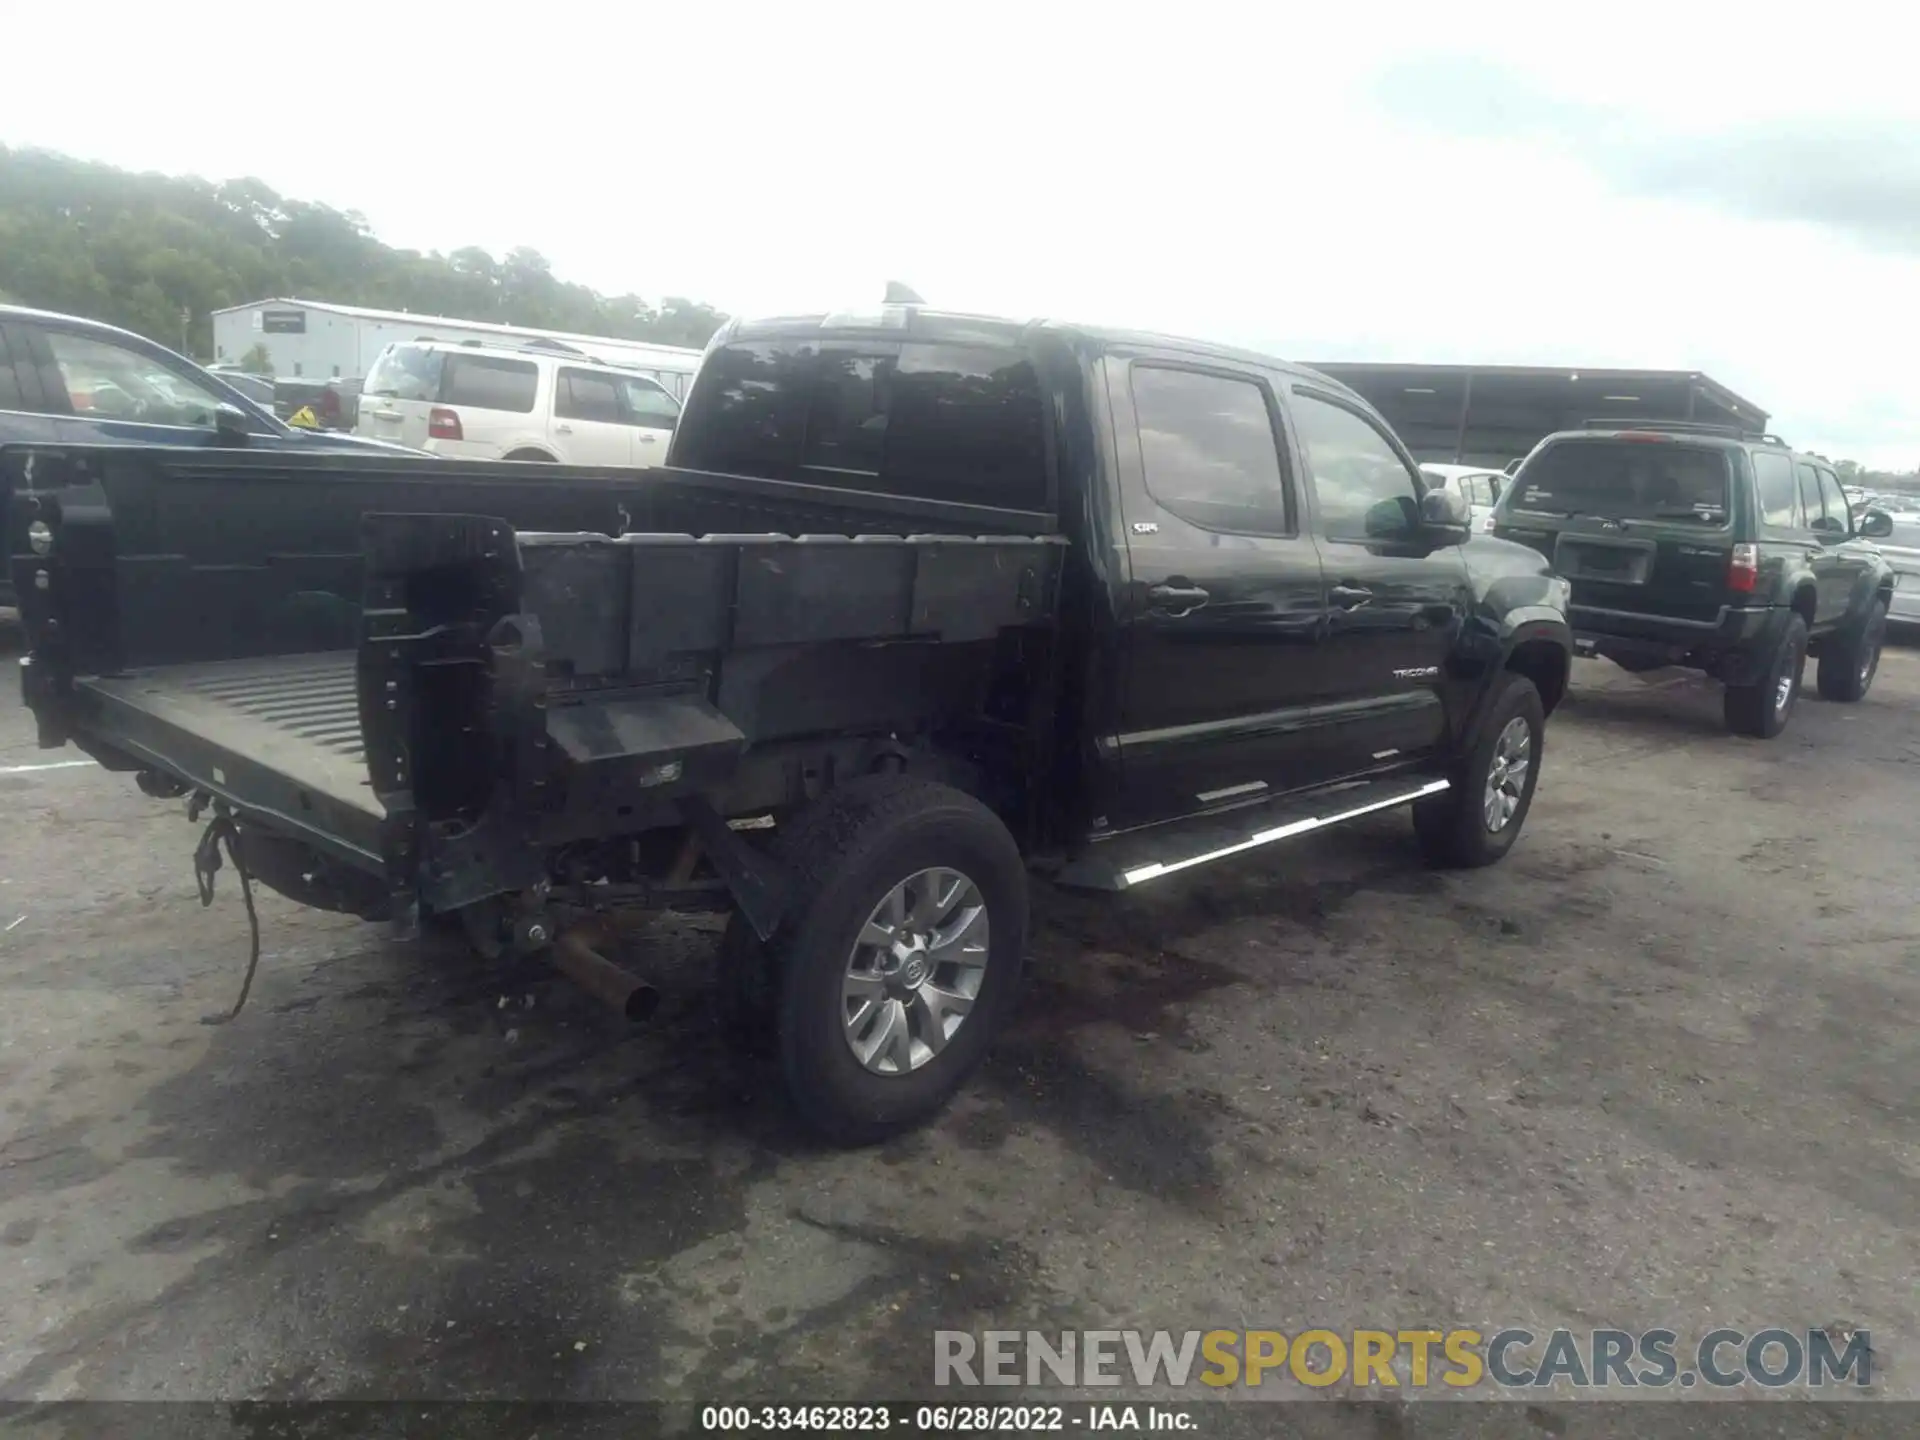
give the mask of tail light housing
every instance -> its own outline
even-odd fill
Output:
[[[428,438],[459,441],[464,438],[460,417],[457,411],[446,408],[436,407],[430,410],[428,421]]]
[[[1757,586],[1759,569],[1759,548],[1756,544],[1745,543],[1732,546],[1727,577],[1727,587],[1729,591],[1744,594],[1752,593]]]

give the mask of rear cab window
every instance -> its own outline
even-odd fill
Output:
[[[737,342],[710,354],[678,422],[673,464],[692,468],[949,502],[1043,511],[1050,505],[1044,406],[1039,381],[1028,356],[1015,349],[923,341],[814,341]]]
[[[1555,440],[1529,461],[1511,489],[1510,510],[1569,517],[1585,516],[1627,521],[1659,521],[1723,529],[1730,521],[1729,459],[1726,449],[1665,438],[1643,440],[1598,437]]]

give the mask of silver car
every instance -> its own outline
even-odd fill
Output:
[[[1903,626],[1920,626],[1920,515],[1894,513],[1892,535],[1875,543],[1896,573],[1896,584],[1889,611],[1889,622]]]

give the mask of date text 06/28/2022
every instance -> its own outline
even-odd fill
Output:
[[[837,1434],[888,1431],[896,1428],[921,1433],[987,1433],[1093,1431],[1197,1432],[1202,1428],[1196,1411],[1204,1407],[1133,1403],[1060,1405],[919,1404],[902,1403],[874,1405],[711,1405],[702,1408],[700,1420],[704,1432],[762,1432],[813,1431]]]

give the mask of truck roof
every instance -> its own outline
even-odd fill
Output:
[[[914,304],[888,304],[865,310],[729,321],[715,336],[711,344],[802,336],[839,340],[895,338],[980,347],[1024,348],[1036,333],[1052,334],[1097,349],[1139,346],[1185,353],[1197,359],[1215,358],[1255,364],[1312,382],[1363,405],[1367,403],[1347,385],[1309,367],[1266,354],[1185,337],[1043,319],[1026,320],[944,311]]]

